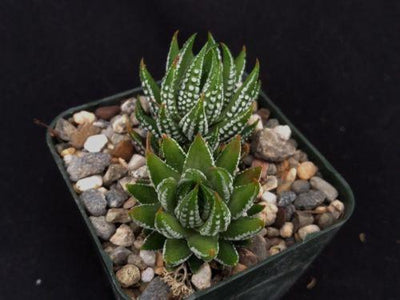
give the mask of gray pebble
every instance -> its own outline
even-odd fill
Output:
[[[91,190],[84,191],[80,196],[80,198],[85,207],[90,214],[94,216],[99,216],[104,215],[106,214],[106,210],[107,202],[104,196],[99,190],[95,189],[89,189]]]
[[[286,221],[290,221],[291,220],[293,215],[296,211],[296,207],[292,204],[291,204],[285,207],[285,213]]]
[[[105,217],[103,216],[95,217],[91,216],[89,218],[96,232],[97,236],[104,240],[108,240],[114,233],[116,229],[115,225],[111,223],[106,222]]]
[[[77,131],[76,127],[66,120],[62,118],[60,118],[59,120],[58,118],[55,128],[56,132],[57,130],[58,135],[61,139],[65,141],[69,141],[70,140],[72,135]]]
[[[279,121],[277,119],[273,118],[272,118],[267,121],[265,126],[268,128],[273,128],[279,125]]]
[[[307,192],[299,194],[294,202],[294,206],[295,205],[297,209],[307,209],[305,210],[313,209],[322,203],[323,203],[326,197],[324,193],[320,191],[316,190],[311,190]]]
[[[323,192],[326,196],[326,198],[330,201],[337,199],[338,193],[338,192],[331,184],[319,177],[315,176],[310,179],[310,183],[313,188]]]
[[[114,264],[119,265],[123,265],[127,263],[127,259],[128,257],[132,252],[126,248],[121,246],[115,248],[109,255]]]
[[[261,236],[257,234],[251,240],[250,244],[247,248],[251,251],[258,257],[259,261],[261,261],[267,258],[268,254],[266,248],[266,243],[265,239]]]
[[[155,277],[148,285],[146,288],[140,296],[140,300],[168,300],[169,298],[170,289],[168,285],[161,280],[160,277]]]
[[[111,160],[110,154],[98,152],[100,153],[85,153],[80,157],[74,156],[68,166],[67,171],[69,173],[71,181],[78,181],[79,179],[93,175],[102,173],[106,167],[110,164]]]
[[[113,182],[118,180],[124,176],[125,176],[128,170],[127,169],[127,168],[120,164],[111,164],[108,168],[103,178],[104,185],[107,186],[111,185]]]
[[[296,194],[294,192],[290,191],[284,191],[279,195],[278,202],[278,206],[285,207],[293,203],[293,200],[294,202],[296,198]]]
[[[304,180],[296,180],[292,183],[291,188],[294,193],[299,194],[307,192],[310,190],[310,184],[308,181]]]
[[[108,204],[108,206],[114,208],[121,207],[126,200],[127,200],[129,196],[128,195],[123,189],[119,187],[120,186],[116,184],[112,186],[111,186],[110,190],[106,192],[105,197],[106,201]]]

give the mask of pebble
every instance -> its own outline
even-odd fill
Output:
[[[136,170],[131,172],[132,177],[137,178],[148,178],[149,174],[148,176],[148,170],[147,165],[145,165],[141,167]]]
[[[109,255],[114,264],[119,265],[123,265],[127,263],[127,259],[128,257],[132,252],[126,248],[120,246],[113,249]]]
[[[70,148],[67,148],[61,151],[60,155],[63,157],[67,156],[68,155],[73,155],[76,151],[76,149],[72,147],[68,147]]]
[[[102,129],[104,129],[108,127],[109,126],[109,122],[101,119],[102,120],[98,120],[94,122],[93,121],[93,126],[98,127]]]
[[[253,159],[251,165],[251,167],[261,167],[261,178],[265,178],[267,176],[268,166],[269,168],[268,163],[262,160],[257,159]]]
[[[137,266],[140,270],[143,270],[147,268],[147,266],[143,261],[139,255],[133,253],[128,256],[127,261],[128,264],[133,264]]]
[[[91,190],[84,191],[80,196],[80,198],[85,207],[90,214],[94,216],[98,216],[105,215],[107,203],[103,194],[99,191],[95,189],[91,189]]]
[[[117,271],[116,274],[117,279],[120,283],[122,287],[129,287],[139,282],[140,278],[140,271],[136,266],[131,264],[127,264]]]
[[[126,127],[129,120],[128,115],[126,114],[121,114],[123,115],[118,115],[114,117],[111,121],[111,125],[113,129],[114,132],[119,133],[125,133],[127,129],[127,127]]]
[[[68,172],[72,181],[77,181],[80,179],[88,176],[102,173],[106,167],[110,164],[111,160],[111,155],[104,153],[83,153],[81,157],[73,156],[73,158],[70,162],[67,168],[67,172]]]
[[[212,274],[210,266],[207,262],[201,266],[197,272],[192,275],[191,280],[191,281],[196,288],[198,290],[202,290],[207,288],[211,286],[211,276]]]
[[[248,268],[244,265],[239,263],[232,269],[232,273],[230,274],[234,275],[243,271],[247,269]]]
[[[73,119],[75,123],[80,125],[85,124],[89,124],[93,123],[96,119],[95,114],[91,113],[92,112],[84,111],[84,110],[77,113],[73,114]]]
[[[286,249],[287,249],[287,247],[285,241],[281,240],[279,244],[275,245],[272,246],[269,250],[269,254],[271,255],[275,255],[281,252]]]
[[[258,115],[260,116],[264,123],[266,122],[270,115],[270,111],[268,109],[264,108],[260,108],[257,112]]]
[[[296,197],[296,195],[294,192],[290,191],[284,191],[279,195],[278,206],[285,207],[291,204],[295,201]]]
[[[149,113],[150,111],[150,106],[149,102],[145,96],[139,96],[138,98],[143,109],[146,113]]]
[[[76,182],[76,187],[80,193],[91,189],[95,189],[101,187],[103,183],[103,180],[101,176],[99,175],[95,175],[81,179]]]
[[[314,218],[312,214],[308,212],[298,211],[296,211],[295,214],[294,221],[297,223],[297,227],[303,227],[314,223]]]
[[[331,212],[331,213],[335,219],[338,219],[343,213],[345,208],[343,202],[342,202],[339,200],[334,200],[333,203],[332,201],[328,207],[328,211]]]
[[[252,114],[254,115],[251,115],[247,123],[249,125],[251,125],[258,121],[257,125],[256,126],[254,131],[256,132],[263,129],[263,123],[260,115],[256,114]]]
[[[110,185],[115,181],[119,180],[121,178],[126,175],[127,171],[128,171],[127,168],[120,164],[111,164],[108,168],[103,178],[104,184],[105,186],[109,186]]]
[[[129,209],[135,206],[137,202],[137,201],[134,197],[130,197],[129,199],[124,202],[123,207],[125,209]]]
[[[119,143],[124,140],[128,140],[131,138],[125,134],[113,133],[112,132],[112,136],[111,134],[110,140],[113,145],[117,145]]]
[[[315,175],[318,170],[318,169],[315,165],[315,164],[309,161],[307,161],[298,165],[297,169],[297,173],[299,178],[304,180],[308,180]]]
[[[287,125],[279,125],[275,127],[274,126],[273,130],[281,139],[286,141],[290,139],[291,135],[291,130],[289,126]]]
[[[265,204],[265,206],[263,210],[259,213],[259,215],[264,222],[266,226],[272,225],[275,221],[278,210],[278,207],[274,204],[263,201],[259,203],[261,204]]]
[[[293,215],[296,211],[296,207],[292,204],[291,204],[285,207],[285,209],[286,221],[290,221],[291,220]]]
[[[275,206],[277,202],[277,198],[276,194],[273,193],[268,191],[266,191],[262,194],[261,199],[261,200],[266,202],[268,203],[275,204]]]
[[[273,225],[275,226],[273,227],[281,228],[284,224],[286,220],[286,212],[284,207],[278,207],[278,210],[276,216],[275,221]]]
[[[272,238],[272,237],[276,237],[280,235],[280,230],[274,227],[267,227],[267,237]]]
[[[140,250],[139,254],[145,264],[150,267],[154,267],[156,262],[156,252],[152,251],[144,250]]]
[[[313,188],[322,191],[324,194],[325,192],[326,198],[330,201],[332,201],[336,199],[338,195],[338,191],[329,183],[323,179],[315,176],[310,179],[310,183]]]
[[[104,240],[109,240],[110,237],[114,234],[116,229],[115,225],[106,221],[104,216],[100,216],[96,217],[93,216],[89,217],[89,218],[93,226],[98,237],[99,237]]]
[[[126,176],[126,177],[121,178],[118,182],[121,187],[122,187],[125,192],[127,192],[127,190],[126,185],[128,184],[132,184],[136,183],[136,179],[130,176]]]
[[[108,210],[106,216],[106,221],[112,223],[127,223],[131,221],[131,219],[128,213],[128,211],[122,208],[112,208]]]
[[[269,128],[265,128],[257,132],[252,142],[252,150],[256,157],[262,158],[268,161],[277,162],[282,161],[292,155],[293,155],[296,150],[295,146],[292,142],[284,140],[279,136],[276,132]]]
[[[129,117],[131,124],[131,126],[138,126],[140,123],[137,118],[135,112],[134,112],[132,113],[131,113]]]
[[[128,170],[132,171],[136,170],[145,165],[146,165],[146,158],[143,156],[139,154],[133,154],[133,155],[130,160],[128,164]]]
[[[136,107],[136,103],[137,99],[132,97],[123,102],[120,108],[121,108],[121,111],[127,114],[130,114],[134,112]]]
[[[292,183],[291,188],[291,190],[297,194],[299,194],[307,192],[310,190],[310,184],[308,181],[304,180],[296,180]]]
[[[247,248],[251,251],[257,256],[259,261],[261,261],[267,258],[268,254],[266,248],[266,242],[264,238],[258,234],[251,238],[251,240],[250,244]]]
[[[247,267],[250,267],[257,264],[258,263],[258,259],[256,255],[251,251],[245,248],[240,248],[238,249],[239,257],[239,262]]]
[[[147,286],[143,292],[140,296],[140,300],[168,300],[169,298],[170,290],[169,286],[160,279],[160,277],[155,277]]]
[[[121,246],[128,247],[132,245],[135,239],[134,235],[131,228],[127,225],[123,224],[119,226],[114,234],[110,239],[110,241],[114,244],[118,246]]]
[[[97,134],[99,135],[94,135],[87,138],[84,144],[84,149],[85,149],[89,152],[100,152],[107,143],[108,141],[107,137],[103,134]]]
[[[77,130],[73,133],[71,135],[70,144],[74,147],[78,149],[81,149],[84,145],[85,142],[89,136],[95,135],[99,133],[101,129],[98,127],[93,126],[92,124],[86,123],[84,124],[79,126]]]
[[[278,180],[276,176],[272,175],[271,176],[267,176],[266,182],[262,187],[264,191],[270,191],[276,189],[278,186]]]
[[[320,205],[325,200],[326,196],[323,192],[316,190],[311,190],[307,192],[299,194],[294,202],[294,206],[295,205],[297,209],[304,209],[309,210],[314,208]]]
[[[335,219],[333,215],[329,212],[327,212],[320,215],[319,214],[318,221],[318,226],[322,229],[324,229],[330,226],[334,223]]]
[[[320,230],[320,228],[316,225],[315,224],[311,224],[300,228],[298,231],[299,236],[301,240],[303,240],[307,237],[306,236],[312,233],[319,232]]]
[[[114,185],[112,186],[111,186],[110,190],[105,193],[105,197],[109,207],[116,208],[121,207],[127,199],[130,196],[118,185]]]
[[[273,128],[279,125],[279,121],[277,119],[273,118],[272,118],[268,120],[265,125],[268,128]]]
[[[62,118],[61,118],[59,119],[58,119],[54,128],[57,132],[58,137],[65,141],[70,141],[71,138],[73,134],[77,131],[76,127],[66,120]]]
[[[104,106],[100,107],[95,110],[95,114],[97,117],[97,118],[105,120],[109,120],[116,115],[121,111],[120,106],[116,105],[111,105],[113,106]]]
[[[293,230],[294,228],[293,223],[289,222],[285,222],[285,224],[281,227],[280,232],[281,237],[286,238],[288,238],[292,236],[293,234]]]
[[[111,152],[111,155],[115,157],[124,159],[125,161],[129,161],[134,153],[134,146],[133,146],[131,141],[129,140],[122,140],[117,144]]]
[[[144,282],[146,283],[151,281],[154,277],[154,272],[153,268],[152,268],[149,267],[144,270],[143,270],[141,274],[141,278],[142,282]]]

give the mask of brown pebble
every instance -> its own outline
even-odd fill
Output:
[[[129,140],[124,140],[120,142],[119,142],[111,152],[111,155],[115,157],[124,159],[126,161],[130,160],[132,156],[134,153],[134,146],[133,146],[131,141]]]
[[[308,291],[309,290],[313,289],[316,285],[317,281],[315,277],[312,277],[310,282],[308,283],[306,287],[307,287]]]
[[[366,243],[366,234],[364,233],[360,233],[359,236],[359,238],[362,243]]]
[[[267,176],[268,164],[267,162],[258,159],[254,159],[252,162],[251,167],[256,167],[260,166],[262,168],[261,173],[261,178],[265,178]]]
[[[244,265],[239,263],[232,269],[232,275],[234,275],[243,271],[247,269],[248,268]]]
[[[278,211],[276,216],[275,223],[274,222],[273,226],[279,229],[285,224],[286,220],[286,213],[284,208],[282,207],[278,207]]]
[[[318,168],[311,162],[309,160],[298,165],[297,170],[297,174],[300,179],[307,180],[314,176],[318,170]]]
[[[109,120],[120,112],[120,106],[114,105],[112,106],[108,106],[100,107],[96,109],[95,114],[99,119]]]
[[[79,126],[77,130],[71,134],[70,144],[74,147],[78,149],[82,148],[87,138],[90,136],[98,134],[100,132],[100,128],[96,127],[89,123],[83,123],[85,124]]]

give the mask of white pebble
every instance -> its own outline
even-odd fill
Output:
[[[89,124],[93,123],[96,119],[95,115],[93,113],[86,111],[81,111],[79,112],[74,114],[73,117],[74,122],[81,125],[82,124],[89,123]]]
[[[143,261],[146,265],[151,267],[155,266],[156,258],[156,252],[152,251],[144,250],[140,250],[139,255],[142,259]]]
[[[207,288],[211,286],[211,278],[212,274],[211,269],[208,263],[204,263],[199,269],[197,272],[192,275],[191,281],[195,287],[199,290],[202,290]]]
[[[107,136],[103,134],[99,134],[97,135],[89,136],[86,140],[84,144],[84,147],[87,151],[92,152],[100,152],[107,143],[108,141]]]
[[[283,226],[281,227],[280,231],[280,235],[284,238],[288,238],[292,236],[293,235],[293,231],[294,227],[293,223],[289,222],[285,222]]]
[[[154,272],[153,268],[148,267],[148,268],[145,269],[141,274],[141,278],[142,282],[150,282],[154,277]]]
[[[262,195],[261,199],[266,202],[268,203],[275,204],[277,203],[277,196],[275,194],[268,191],[265,191]]]
[[[137,170],[138,169],[146,164],[146,160],[144,156],[138,154],[134,154],[128,164],[128,169],[131,171]]]
[[[302,228],[299,229],[298,233],[300,238],[303,240],[305,239],[307,235],[315,232],[319,232],[320,230],[320,229],[317,225],[313,224],[302,227]]]
[[[255,129],[256,132],[263,129],[263,125],[262,121],[261,116],[257,114],[252,114],[254,115],[251,115],[247,123],[248,123],[248,125],[254,124],[257,120],[258,121],[257,125]]]
[[[96,175],[88,177],[78,180],[76,184],[76,188],[81,192],[91,189],[93,189],[98,188],[102,186],[103,182],[102,176],[98,175]]]
[[[272,129],[281,139],[285,140],[289,140],[291,136],[291,130],[289,126],[287,125],[278,125]]]
[[[113,131],[117,133],[122,133],[126,132],[126,126],[128,122],[129,119],[127,115],[125,114],[121,115],[118,115],[111,120],[111,123]]]

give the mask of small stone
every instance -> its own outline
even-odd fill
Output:
[[[143,270],[141,274],[141,278],[142,282],[150,282],[154,277],[154,272],[153,268],[152,268],[149,267],[144,270]]]
[[[286,141],[290,139],[291,135],[291,130],[289,126],[287,125],[279,125],[275,127],[274,126],[273,130],[281,139]]]
[[[83,153],[81,157],[73,156],[73,157],[68,166],[67,171],[69,173],[71,181],[77,181],[80,179],[88,176],[102,173],[106,167],[110,164],[111,158],[110,154],[102,153]]]
[[[249,125],[251,125],[258,121],[258,122],[255,128],[254,132],[256,132],[263,129],[263,123],[260,115],[256,114],[252,114],[254,115],[251,115],[247,123]]]
[[[79,126],[77,130],[73,133],[71,134],[70,143],[72,146],[78,149],[81,149],[86,141],[88,137],[98,134],[100,132],[100,128],[96,127],[89,123],[83,123],[85,124]]]
[[[135,239],[134,235],[131,228],[127,225],[125,224],[121,224],[117,229],[115,233],[110,239],[111,242],[116,245],[121,246],[128,247],[132,245]]]
[[[127,191],[127,184],[132,184],[136,183],[136,179],[130,176],[126,176],[126,177],[121,178],[118,182],[120,186],[126,193]]]
[[[129,120],[128,115],[124,114],[120,115],[118,115],[114,117],[111,121],[111,125],[112,127],[114,132],[119,133],[125,133],[127,129],[127,127],[126,127]]]
[[[110,189],[110,190],[106,192],[105,197],[109,207],[115,208],[120,207],[122,206],[129,196],[128,195],[124,190],[117,185],[113,185]]]
[[[128,264],[119,269],[116,273],[116,277],[117,279],[120,283],[122,287],[129,287],[139,282],[140,278],[140,271],[136,266],[129,264]]]
[[[129,140],[123,140],[119,142],[111,152],[111,155],[115,157],[124,159],[126,161],[130,160],[132,156],[134,153],[134,146],[133,146],[131,141]]]
[[[267,176],[268,164],[268,163],[262,160],[257,159],[253,159],[251,165],[251,167],[261,167],[261,178],[265,178]]]
[[[258,259],[256,255],[252,252],[249,250],[245,248],[240,248],[238,249],[239,257],[239,262],[244,265],[248,267],[250,267],[257,264],[258,263]]]
[[[142,178],[148,178],[148,172],[147,165],[144,165],[136,170],[131,172],[132,177],[135,178],[141,179]]]
[[[278,245],[273,245],[269,250],[269,254],[271,255],[275,255],[281,252],[286,249],[287,249],[287,247],[285,241],[281,240]]]
[[[160,277],[155,277],[147,286],[143,292],[140,296],[140,300],[169,300],[170,288],[167,284],[162,281]]]
[[[76,127],[66,120],[62,118],[60,118],[59,120],[58,118],[56,125],[54,129],[56,130],[58,137],[65,141],[70,141],[70,140],[73,135],[77,130]]]
[[[94,122],[93,121],[93,126],[103,129],[107,128],[109,126],[109,122],[104,120],[98,120]]]
[[[280,235],[280,230],[278,228],[272,227],[267,227],[267,237],[272,238],[272,237],[276,237]]]
[[[67,148],[61,151],[60,155],[63,157],[67,156],[68,155],[73,155],[76,151],[76,149],[72,147],[68,147],[70,148]]]
[[[293,234],[293,230],[294,228],[293,223],[289,222],[285,222],[285,224],[281,227],[280,231],[280,235],[284,238],[288,238],[292,236]]]
[[[275,226],[273,227],[281,228],[284,224],[286,220],[286,213],[285,208],[281,207],[278,207],[278,210],[276,216],[275,221],[273,225]]]
[[[312,233],[319,232],[320,230],[320,229],[317,225],[313,224],[302,227],[302,228],[299,229],[298,233],[301,240],[303,240],[307,237],[306,236]]]
[[[127,168],[120,164],[111,164],[107,170],[103,178],[104,184],[105,186],[109,186],[111,184],[115,181],[119,180],[121,178],[126,175],[127,171],[128,171]]]
[[[83,192],[87,190],[94,189],[101,187],[103,183],[102,177],[99,175],[96,175],[88,177],[78,180],[76,184],[76,188],[77,188],[79,192]]]
[[[307,192],[310,190],[310,185],[308,181],[304,180],[297,180],[293,182],[291,186],[291,190],[297,194],[299,194]]]
[[[128,257],[132,252],[126,248],[120,246],[113,249],[109,255],[114,264],[119,265],[123,265],[127,263],[127,259]]]
[[[140,270],[143,270],[147,268],[146,264],[143,261],[139,255],[133,253],[128,256],[127,261],[128,264],[133,264],[137,266]]]
[[[232,269],[232,273],[230,274],[234,275],[243,271],[247,269],[248,268],[244,265],[239,263]]]
[[[295,201],[296,197],[296,195],[294,192],[290,191],[284,191],[279,195],[278,206],[285,207],[291,204]]]
[[[155,266],[156,258],[156,252],[152,251],[144,250],[140,250],[139,254],[145,264],[150,267],[154,267]]]
[[[268,109],[264,108],[260,108],[257,112],[257,113],[261,118],[264,124],[265,123],[268,119],[270,115],[270,111]]]
[[[268,128],[273,128],[279,125],[279,121],[277,119],[273,118],[272,118],[268,120],[265,125]]]
[[[148,100],[147,97],[143,96],[139,96],[138,99],[139,100],[142,107],[145,112],[148,113],[150,112],[150,105]]]
[[[81,194],[80,198],[85,207],[90,214],[94,216],[98,216],[105,215],[106,211],[106,207],[107,203],[103,194],[99,191],[95,189],[85,191]]]
[[[124,293],[128,296],[130,300],[137,300],[137,297],[135,293],[132,289],[122,289]]]
[[[127,114],[130,114],[134,112],[135,111],[137,99],[133,97],[124,101],[121,105],[121,111]]]
[[[116,229],[115,225],[107,222],[104,216],[100,216],[96,217],[92,216],[89,218],[93,226],[98,237],[99,237],[104,240],[108,240],[114,233]]]
[[[136,113],[134,112],[132,113],[131,113],[129,117],[131,124],[131,126],[138,126],[140,123],[137,118],[136,115]]]
[[[75,123],[80,125],[85,124],[89,124],[93,123],[96,119],[95,115],[92,113],[84,110],[77,113],[73,114],[73,119]]]
[[[335,219],[331,213],[327,212],[322,214],[318,217],[318,226],[322,229],[324,229],[330,226],[334,223]]]
[[[267,202],[267,203],[271,203],[276,205],[277,203],[277,197],[274,193],[267,191],[266,191],[262,194],[261,199],[261,200]]]
[[[318,170],[318,168],[311,162],[309,160],[298,165],[297,170],[297,174],[299,178],[304,180],[308,180],[315,175]]]
[[[295,213],[294,222],[296,222],[297,227],[303,227],[314,223],[314,218],[312,214],[307,212],[300,211],[296,211]]]
[[[103,134],[97,134],[99,135],[94,135],[87,138],[85,143],[84,144],[84,148],[89,152],[100,152],[107,143],[108,141],[107,137]]]
[[[129,217],[128,211],[122,208],[112,208],[108,210],[106,216],[106,221],[112,223],[129,223],[131,220],[130,215]]]
[[[276,176],[270,175],[272,176],[267,176],[267,178],[266,182],[262,187],[264,191],[270,191],[276,189],[278,186],[278,180]]]
[[[211,275],[212,275],[210,266],[208,263],[204,263],[199,269],[197,272],[192,275],[191,280],[191,281],[196,288],[198,290],[202,290],[207,288],[211,286]]]
[[[296,211],[296,207],[293,205],[291,204],[285,207],[285,209],[286,221],[290,221],[291,220],[293,215]]]
[[[331,213],[335,219],[338,219],[344,212],[345,207],[344,206],[343,202],[342,202],[339,200],[334,200],[333,203],[332,201],[328,207],[328,211],[331,212]]]
[[[127,199],[123,205],[124,210],[125,209],[129,209],[135,206],[137,202],[137,201],[134,197],[130,197],[128,200]]]
[[[324,201],[326,196],[323,192],[316,190],[311,190],[307,192],[299,194],[294,202],[294,206],[295,205],[297,209],[304,209],[309,210],[313,209],[318,206]]]
[[[257,256],[259,261],[261,261],[267,258],[268,254],[266,250],[266,243],[265,239],[261,236],[257,234],[252,238],[251,239],[250,245],[247,248],[251,251]]]
[[[331,184],[319,177],[318,177],[315,176],[310,179],[310,183],[313,188],[321,191],[325,194],[327,199],[330,201],[332,201],[336,199],[338,195],[338,192]]]
[[[128,170],[133,171],[134,171],[145,165],[146,165],[146,159],[144,156],[137,154],[133,154],[133,155],[130,160],[128,164]]]
[[[259,213],[259,215],[264,222],[266,226],[272,225],[275,222],[277,213],[278,211],[278,207],[274,204],[263,201],[259,203],[262,204],[266,205],[265,206],[263,210]]]
[[[113,105],[111,106],[106,106],[100,107],[95,110],[95,115],[99,118],[105,120],[109,120],[120,112],[121,108],[117,105]]]
[[[293,156],[288,159],[289,167],[291,168],[295,168],[297,172],[297,168],[299,164],[299,163]]]

